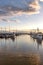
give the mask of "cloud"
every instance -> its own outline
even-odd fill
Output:
[[[12,3],[9,3],[9,4],[5,5],[2,6],[2,5],[0,5],[0,19],[4,21],[11,21],[11,20],[7,20],[7,19],[5,19],[5,16],[7,18],[8,17],[16,16],[19,15],[19,16],[25,14],[27,15],[39,14],[40,13],[40,9],[41,7],[40,7],[39,0],[31,0],[27,2],[26,0],[23,0],[23,2],[20,0],[22,3],[20,3],[18,5],[17,4],[15,5],[15,4],[12,4],[14,2],[15,3],[16,0],[11,0]],[[40,1],[43,1],[43,0],[40,0]],[[19,0],[17,1],[18,2]],[[9,0],[10,1],[10,0]],[[9,5],[10,4],[10,5]],[[23,6],[22,6],[23,5]],[[13,21],[13,20],[12,21]],[[16,21],[16,20],[15,21]]]
[[[32,2],[28,2],[28,3],[24,0],[25,1],[24,4],[25,7],[21,6],[22,7],[17,6],[17,7],[14,5],[9,5],[11,6],[8,5],[4,6],[0,6],[0,16],[13,16],[17,15],[28,14],[28,15],[31,14],[35,14],[39,13],[40,7],[38,0],[33,0]]]
[[[2,17],[1,21],[8,22],[8,23],[11,22],[16,23],[20,23],[20,20],[18,19],[14,19],[16,20],[5,18],[7,19],[3,18]]]
[[[42,2],[43,2],[43,0],[39,0]]]
[[[35,9],[35,11],[38,11],[40,9],[40,5],[39,5],[38,1],[35,0],[35,1],[29,4],[29,6]]]

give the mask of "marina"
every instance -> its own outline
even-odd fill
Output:
[[[36,33],[34,32],[25,33],[24,31],[24,33],[20,33],[19,31],[19,33],[15,32],[5,32],[7,33],[3,32],[5,33],[0,33],[0,38],[15,38],[15,36],[24,35],[30,35],[31,37],[35,39],[40,39],[38,40],[43,39],[43,33],[41,32]]]
[[[0,65],[43,65],[43,0],[0,0]]]

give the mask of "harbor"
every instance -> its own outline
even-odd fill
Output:
[[[37,32],[32,31],[28,32],[21,31],[23,32],[19,31],[13,32],[15,31],[11,32],[13,31],[9,32],[10,31],[6,32],[8,31],[4,32],[6,31],[2,32],[1,30],[0,35],[0,64],[3,65],[4,64],[5,65],[9,64],[7,65],[13,65],[11,64],[15,65],[19,65],[17,64],[22,65],[30,65],[28,64],[32,65],[36,64],[34,65],[42,65],[43,63],[43,33],[39,31]],[[41,60],[40,61],[40,59],[41,59]],[[2,64],[2,62],[3,62],[3,63]]]
[[[43,33],[41,32],[36,32],[38,33],[34,32],[27,32],[29,33],[25,32],[0,32],[0,38],[15,38],[15,36],[26,35],[30,35],[32,38],[37,39],[42,39],[43,41]]]

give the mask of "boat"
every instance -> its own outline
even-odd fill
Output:
[[[41,41],[42,37],[42,34],[37,33],[39,34],[32,34],[31,37],[35,39],[40,39]]]
[[[38,40],[39,38],[41,41],[42,38],[42,34],[37,34],[36,38],[37,37]]]

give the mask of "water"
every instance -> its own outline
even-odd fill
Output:
[[[21,35],[16,37],[14,38],[16,39],[9,39],[11,38],[7,39],[0,39],[0,65],[43,65],[43,40],[37,40],[32,38],[28,35]]]

